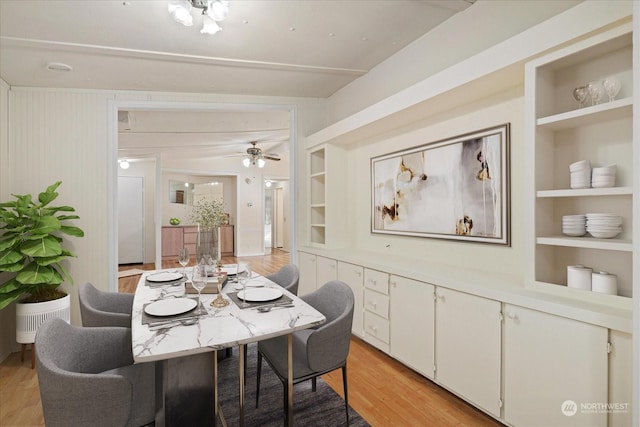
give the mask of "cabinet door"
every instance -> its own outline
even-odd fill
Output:
[[[363,317],[363,267],[345,262],[337,262],[337,278],[350,286],[354,294],[354,313],[352,327],[352,333],[361,338],[364,336]]]
[[[532,310],[506,304],[504,311],[504,359],[505,367],[504,418],[510,424],[520,426],[539,425],[550,426],[607,426],[607,412],[581,408],[583,404],[603,404],[607,402],[607,330],[604,328]]]
[[[316,275],[316,284],[317,288],[321,287],[321,286],[330,281],[337,279],[337,261],[326,257],[317,256]]]
[[[184,243],[183,238],[183,227],[162,227],[161,237],[162,241],[161,243],[162,253],[162,257],[177,257],[179,249],[183,247]]]
[[[392,276],[390,280],[390,304],[389,308],[390,328],[390,350],[393,357],[429,378],[433,379],[434,351],[434,285],[397,276]]]
[[[632,400],[632,335],[623,332],[610,330],[609,340],[612,344],[611,353],[609,357],[609,403],[615,405],[608,415],[608,427],[623,427],[633,425],[631,404]]]
[[[316,256],[305,252],[299,252],[298,257],[300,277],[299,284],[298,295],[304,295],[316,290]]]
[[[435,317],[436,321],[435,355],[436,367],[435,377],[438,382],[496,417],[500,417],[501,383],[501,302],[438,287],[436,291]]]
[[[234,251],[234,230],[233,226],[221,226],[220,229],[220,249],[221,255],[229,256],[233,255]]]

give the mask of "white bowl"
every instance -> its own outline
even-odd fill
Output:
[[[596,238],[612,238],[616,236],[621,232],[619,231],[589,231],[589,234]]]
[[[567,236],[574,237],[580,237],[585,235],[586,233],[586,231],[585,230],[577,231],[566,231],[564,229],[562,233]]]
[[[569,168],[571,172],[587,169],[591,169],[590,161],[588,160],[580,160],[569,165]]]

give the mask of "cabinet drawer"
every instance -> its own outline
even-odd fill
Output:
[[[377,314],[385,319],[388,319],[389,307],[389,297],[385,295],[375,292],[369,289],[365,289],[364,305],[365,309],[369,311]]]
[[[388,296],[389,288],[388,284],[389,280],[389,274],[384,272],[374,270],[366,269],[364,273],[365,277],[364,283],[366,288],[372,289],[384,294]]]
[[[365,334],[370,335],[378,339],[387,344],[389,343],[389,321],[377,315],[367,311],[365,311],[364,316],[365,330]]]

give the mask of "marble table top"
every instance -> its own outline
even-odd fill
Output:
[[[200,318],[192,325],[181,325],[168,328],[153,330],[146,324],[142,324],[143,308],[146,304],[163,297],[173,298],[185,296],[185,285],[174,286],[170,285],[150,287],[145,285],[147,276],[158,271],[149,271],[141,276],[134,297],[132,317],[132,349],[135,363],[161,360],[217,350],[270,338],[313,327],[324,323],[326,319],[324,315],[297,297],[263,276],[255,276],[248,282],[247,287],[260,286],[279,289],[294,301],[294,307],[280,307],[264,314],[253,308],[240,309],[226,294],[237,291],[235,283],[228,281],[221,294],[231,303],[224,308],[212,308],[209,303],[218,295],[214,294],[202,294],[202,302],[208,313]]]

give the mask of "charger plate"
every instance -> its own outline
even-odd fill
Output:
[[[245,296],[245,291],[240,291],[237,293],[237,297],[245,301],[253,302],[257,302],[270,301],[280,298],[283,294],[282,290],[271,288],[253,288],[251,289],[246,289],[246,299]]]
[[[170,282],[179,280],[183,278],[183,276],[181,273],[173,272],[160,272],[158,273],[154,273],[146,277],[146,281],[159,283],[166,282]]]
[[[197,306],[197,302],[195,299],[187,298],[169,298],[156,301],[145,306],[144,311],[146,314],[154,316],[173,316],[185,313],[193,309]]]

